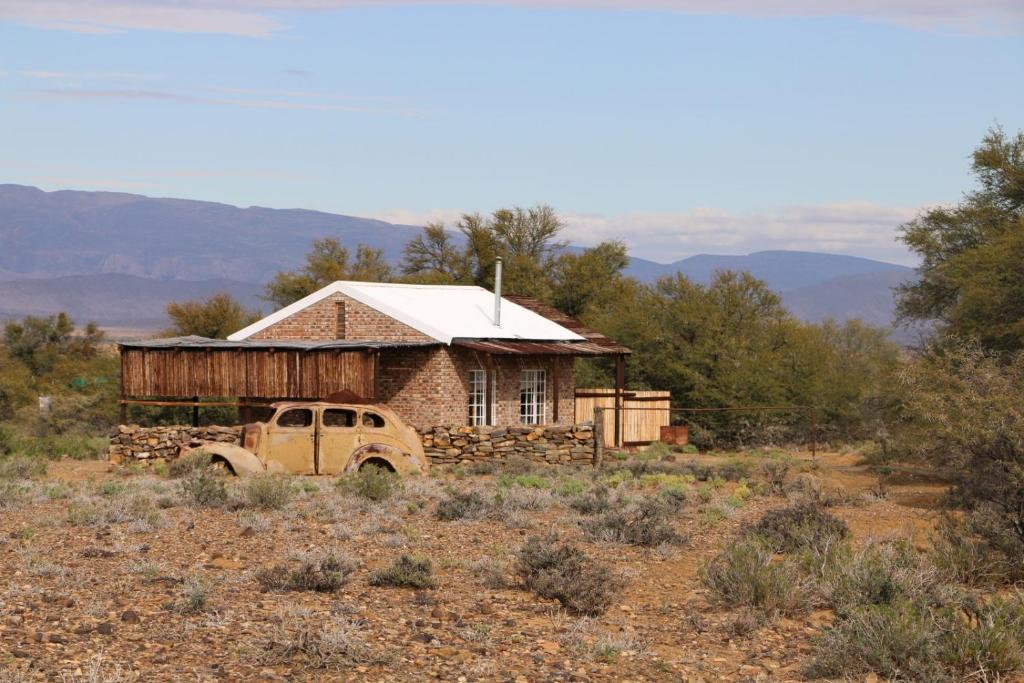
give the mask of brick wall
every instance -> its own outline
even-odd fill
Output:
[[[471,369],[486,369],[492,372],[495,389],[495,402],[492,422],[497,426],[514,426],[520,424],[519,406],[520,374],[522,370],[541,369],[546,371],[545,424],[571,425],[574,420],[574,362],[572,357],[552,356],[490,356],[455,347],[439,347],[383,350],[379,358],[376,398],[393,409],[412,425],[464,425],[468,424],[469,376]],[[325,341],[335,339],[430,342],[431,338],[404,324],[343,294],[336,293],[253,335],[254,339],[301,340]],[[554,408],[557,400],[557,421]]]
[[[370,307],[343,294],[335,293],[253,335],[252,339],[271,340],[301,340],[324,341],[337,339],[393,341],[413,341],[428,342],[433,340],[420,332]]]
[[[489,369],[495,376],[494,426],[520,426],[520,374],[522,370],[544,369],[547,373],[545,424],[572,425],[574,420],[574,363],[572,357],[550,356],[489,356],[454,347],[433,347],[421,349],[389,350],[381,353],[378,375],[377,400],[387,405],[414,426],[445,424],[450,425],[464,425],[468,424],[469,378],[471,369]],[[558,400],[558,420],[555,420],[554,402]]]

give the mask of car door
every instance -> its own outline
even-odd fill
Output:
[[[362,430],[359,424],[357,411],[349,408],[329,407],[323,409],[320,414],[318,446],[318,473],[323,474],[337,474],[344,471],[354,450],[361,444]]]
[[[314,421],[314,412],[312,408],[296,407],[284,409],[277,414],[267,428],[268,446],[266,452],[267,470],[299,474],[315,474],[316,431]]]

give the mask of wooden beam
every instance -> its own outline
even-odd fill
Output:
[[[559,405],[560,401],[559,370],[559,362],[557,358],[553,358],[551,366],[552,368],[552,394],[553,392],[552,403],[553,407],[552,414],[552,424],[559,424]]]
[[[614,442],[616,447],[622,447],[622,413],[623,393],[625,381],[624,356],[620,354],[616,356],[615,367],[615,399],[614,410],[615,414],[614,433]]]

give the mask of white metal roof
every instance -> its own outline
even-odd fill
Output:
[[[472,286],[429,285],[343,281],[337,281],[229,336],[230,341],[243,340],[335,293],[341,293],[389,316],[444,344],[450,344],[454,338],[552,341],[581,341],[583,337],[537,313],[504,298],[501,305],[501,327],[493,325],[494,294],[484,288]]]

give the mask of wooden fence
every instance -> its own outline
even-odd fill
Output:
[[[660,427],[670,425],[670,391],[624,391],[622,395],[621,428],[621,437],[624,446],[645,445],[660,439]],[[594,420],[594,408],[606,408],[603,414],[604,422],[604,439],[606,447],[615,447],[615,389],[601,388],[597,389],[577,388],[575,396],[575,422],[580,423]],[[662,408],[665,410],[649,410],[652,408]],[[640,407],[646,410],[629,410]]]

